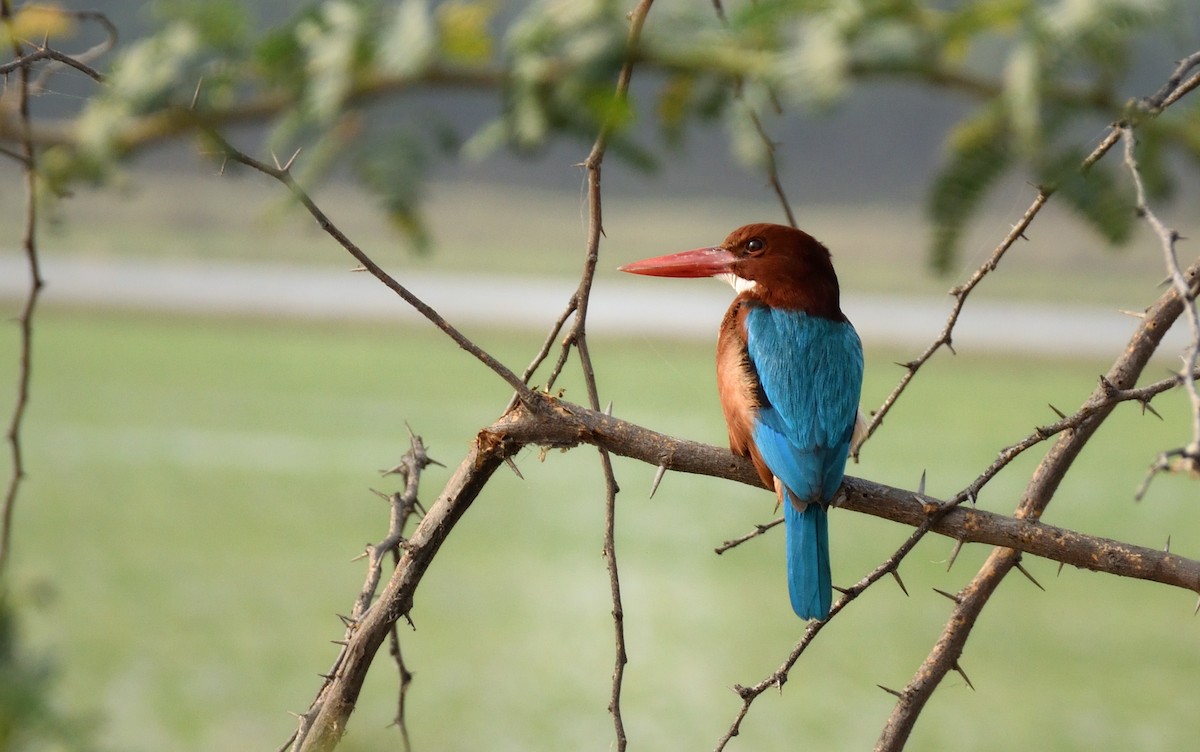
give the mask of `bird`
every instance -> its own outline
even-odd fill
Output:
[[[865,426],[859,410],[864,363],[860,337],[840,307],[840,289],[829,250],[809,234],[789,226],[757,222],[733,230],[720,245],[640,260],[619,267],[620,271],[643,275],[686,278],[717,277],[731,284],[736,294],[720,325],[716,350],[717,386],[732,452],[750,459],[766,488],[773,489],[784,510],[786,559],[791,607],[800,619],[827,619],[833,602],[827,510],[842,485],[849,450]]]

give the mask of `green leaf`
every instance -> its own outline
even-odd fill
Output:
[[[420,210],[425,180],[429,166],[427,154],[429,150],[419,138],[406,131],[399,131],[366,144],[356,156],[354,167],[359,178],[374,193],[393,225],[408,238],[418,253],[426,253],[430,250],[431,239]]]
[[[206,46],[227,52],[232,52],[242,48],[246,41],[252,26],[251,20],[243,4],[234,0],[210,0],[200,3],[189,0],[159,0],[155,5],[156,13],[169,22],[182,22],[195,29]]]
[[[1135,218],[1135,199],[1130,187],[1117,179],[1117,166],[1101,163],[1094,164],[1086,173],[1079,168],[1085,154],[1081,149],[1071,148],[1054,155],[1038,172],[1042,182],[1055,190],[1056,194],[1113,246],[1122,244],[1129,239]]]
[[[402,75],[414,75],[429,65],[435,55],[437,38],[433,16],[430,10],[428,0],[403,0],[393,11],[379,41],[378,63],[386,71]]]
[[[493,44],[489,29],[489,25],[496,11],[496,3],[488,0],[449,0],[437,8],[437,21],[441,54],[452,62],[470,64],[488,60],[493,54]]]
[[[957,260],[961,235],[986,192],[1012,164],[1012,152],[1009,146],[1008,120],[1002,107],[993,106],[959,124],[950,137],[951,153],[948,161],[936,177],[927,199],[927,212],[933,225],[930,264],[938,273],[948,272]]]

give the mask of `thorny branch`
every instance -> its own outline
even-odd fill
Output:
[[[40,267],[37,238],[38,209],[37,196],[37,157],[32,139],[29,103],[30,94],[31,62],[17,67],[17,116],[21,125],[20,158],[23,168],[26,198],[22,246],[29,268],[29,289],[17,320],[20,333],[19,367],[15,401],[6,434],[12,468],[0,510],[0,575],[5,571],[11,550],[13,516],[18,496],[26,474],[21,438],[21,431],[29,402],[33,357],[33,318],[44,283]],[[0,21],[6,23],[13,17],[10,0],[0,0]],[[19,60],[23,55],[22,43],[12,40],[12,51]]]
[[[671,437],[587,408],[538,393],[536,406],[519,404],[479,434],[445,488],[400,549],[400,561],[375,603],[358,619],[349,619],[345,646],[317,702],[301,719],[301,733],[307,735],[302,749],[328,749],[342,734],[372,659],[397,620],[410,611],[416,588],[437,550],[501,464],[528,445],[562,449],[587,443],[617,454],[682,472],[703,474],[760,487],[762,483],[749,460],[721,448]],[[1026,520],[948,504],[907,490],[847,477],[840,508],[917,526],[912,536],[893,557],[846,591],[833,608],[836,613],[873,582],[892,571],[889,567],[914,545],[919,534],[929,530],[956,540],[1012,547],[1080,568],[1153,581],[1200,593],[1200,561]],[[744,699],[785,682],[787,671],[826,622],[814,622],[782,668],[755,687],[738,689]]]
[[[1183,302],[1172,287],[1149,308],[1122,355],[1116,361],[1081,409],[1090,411],[1089,415],[1070,430],[1062,433],[1033,473],[1014,515],[1016,519],[1037,521],[1055,494],[1061,481],[1077,456],[1115,406],[1109,396],[1112,390],[1132,390],[1144,366],[1157,349],[1171,324],[1183,311]],[[946,673],[957,668],[964,647],[975,622],[1004,576],[1020,563],[1021,549],[1007,546],[995,549],[972,581],[955,596],[955,607],[934,647],[905,689],[898,694],[899,699],[876,745],[877,751],[902,749],[924,706]],[[1194,283],[1200,276],[1199,259],[1185,274]]]
[[[601,188],[601,169],[613,127],[611,122],[604,122],[590,152],[583,164],[587,183],[588,227],[584,265],[579,285],[562,316],[573,309],[575,316],[571,330],[564,342],[559,359],[548,383],[560,373],[572,343],[578,352],[589,403],[594,410],[600,409],[600,397],[586,335],[587,314],[603,232]],[[626,749],[627,739],[621,708],[621,700],[625,667],[628,661],[624,625],[624,615],[615,540],[617,484],[609,453],[604,447],[598,447],[602,471],[605,482],[605,508],[603,542],[603,553],[609,580],[614,638],[614,661],[608,710],[613,720],[616,748],[620,752]],[[626,43],[626,59],[621,68],[616,85],[615,97],[622,99],[627,97],[633,71],[635,54],[646,18],[654,0],[641,0],[630,16],[630,26]]]
[[[1179,378],[1166,380],[1144,390],[1133,389],[1136,376],[1126,383],[1103,377],[1095,395],[1072,417],[1063,416],[1058,423],[1036,429],[1029,437],[1002,450],[996,460],[973,483],[943,505],[931,507],[929,515],[902,546],[835,604],[827,622],[863,589],[889,573],[899,579],[898,566],[905,556],[937,521],[969,499],[973,500],[981,488],[1023,451],[1067,430],[1059,444],[1076,442],[1081,435],[1089,436],[1120,400],[1136,399],[1146,406],[1151,396],[1193,378],[1196,364],[1191,361]],[[921,356],[905,365],[906,373],[871,420],[863,442],[872,435],[921,366],[942,346],[953,351],[952,334],[968,295],[996,267],[1003,256],[1028,227],[1054,191],[1052,187],[1041,187],[1029,208],[979,269],[964,283],[951,291],[955,304],[940,334]],[[767,688],[782,685],[795,662],[822,628],[812,624],[778,670],[751,688],[737,687],[743,704],[716,749],[722,750],[737,733],[752,701]],[[878,749],[900,749],[923,706],[924,698],[901,710],[909,695],[892,692],[902,699],[880,738]],[[1129,127],[1125,121],[1113,125],[1097,147],[1086,157],[1081,166],[1085,170],[1106,154]],[[1164,88],[1145,103],[1145,110],[1157,113],[1169,102],[1178,100],[1177,89]],[[937,679],[921,686],[923,692],[930,693],[947,670],[961,671],[956,652],[936,664],[941,671]],[[1196,267],[1188,271],[1188,283],[1175,290],[1180,300],[1190,302],[1195,296]],[[1181,63],[1172,77],[1181,89],[1193,80],[1182,80],[1188,66],[1200,64],[1200,53]],[[996,582],[1012,567],[1019,567],[1019,547],[1005,549],[1014,555],[1009,566],[998,575]],[[761,528],[718,549],[718,553],[761,533]],[[1162,337],[1173,316],[1158,331],[1151,324],[1147,338]],[[1074,454],[1053,472],[1065,472]],[[1144,354],[1146,358],[1157,348],[1157,338]],[[990,595],[990,589],[979,598],[979,609]],[[973,617],[962,631],[963,643],[973,621]],[[1054,493],[1051,487],[1042,507]],[[935,647],[935,654],[944,643],[940,640]],[[913,697],[929,697],[916,691]],[[1149,324],[1143,319],[1141,333]],[[1127,355],[1135,350],[1132,343]]]
[[[1088,413],[1061,435],[1034,472],[1015,512],[1015,518],[1038,521],[1077,455],[1113,409],[1112,394],[1135,390],[1136,381],[1173,322],[1182,314],[1195,315],[1194,299],[1200,280],[1200,259],[1185,272],[1179,271],[1174,252],[1175,233],[1166,229],[1149,211],[1132,151],[1133,141],[1130,123],[1123,121],[1114,125],[1102,144],[1106,152],[1118,138],[1125,138],[1125,162],[1134,176],[1139,209],[1148,219],[1163,243],[1173,284],[1146,313],[1126,348],[1077,414]],[[960,670],[959,659],[976,621],[1003,578],[1014,568],[1020,568],[1021,550],[1011,547],[997,547],[971,582],[953,598],[956,606],[939,639],[909,684],[897,695],[898,701],[877,742],[876,750],[899,750],[904,746],[926,702],[949,670]],[[1181,63],[1168,84],[1143,105],[1153,115],[1180,96],[1180,90],[1195,85],[1199,78],[1182,79],[1190,68],[1200,64],[1200,53]],[[1176,382],[1195,384],[1195,360],[1191,360]],[[1102,155],[1098,148],[1088,160],[1088,166]],[[1200,325],[1192,329],[1194,341]]]
[[[905,368],[905,372],[893,390],[873,414],[862,440],[853,451],[852,458],[857,461],[861,447],[875,432],[918,371],[942,346],[953,352],[953,332],[967,298],[973,290],[990,272],[994,271],[1002,258],[1018,239],[1022,239],[1026,230],[1054,192],[1054,186],[1040,186],[1036,196],[1021,218],[995,248],[987,260],[964,282],[949,291],[955,302],[941,332],[917,358],[901,365]],[[1171,76],[1159,91],[1139,103],[1140,114],[1155,116],[1200,84],[1200,73],[1184,79],[1188,71],[1200,65],[1200,52],[1196,52],[1180,62]],[[1081,163],[1081,169],[1086,171],[1109,151],[1121,138],[1123,132],[1131,127],[1128,119],[1112,124],[1105,136]]]
[[[1148,205],[1145,190],[1134,154],[1135,139],[1132,128],[1125,124],[1121,130],[1124,147],[1124,160],[1134,184],[1139,215],[1146,220],[1160,242],[1170,283],[1184,305],[1184,315],[1192,338],[1182,357],[1183,367],[1178,377],[1191,403],[1191,440],[1189,444],[1160,453],[1134,495],[1139,499],[1143,497],[1153,477],[1159,473],[1174,470],[1200,472],[1200,392],[1197,387],[1195,371],[1200,358],[1200,317],[1197,312],[1195,285],[1188,282],[1180,268],[1175,246],[1179,238],[1178,232],[1166,226]]]
[[[207,129],[207,134],[218,146],[226,158],[254,169],[282,183],[315,219],[320,227],[359,262],[361,269],[367,271],[447,335],[462,349],[480,361],[514,388],[523,402],[532,403],[533,393],[521,378],[493,356],[471,340],[422,300],[401,284],[374,262],[365,252],[337,227],[293,177],[290,168],[298,153],[285,163],[269,165],[248,155],[235,147],[217,132]]]
[[[399,567],[400,552],[405,546],[404,531],[410,519],[424,513],[418,494],[421,472],[430,465],[443,465],[428,455],[422,439],[410,431],[410,448],[403,456],[399,464],[383,473],[400,475],[405,483],[404,491],[388,494],[373,492],[389,503],[390,517],[388,533],[379,543],[368,545],[362,556],[368,558],[367,577],[349,616],[342,617],[347,629],[342,640],[337,641],[342,647],[330,670],[324,675],[324,682],[306,713],[299,715],[298,729],[281,748],[294,750],[327,749],[319,744],[310,747],[309,738],[323,738],[314,722],[339,679],[350,650],[351,641],[359,622],[370,609],[381,579],[383,559],[390,554]],[[395,619],[388,630],[390,652],[395,659],[400,676],[396,722],[400,731],[404,750],[411,749],[405,717],[405,700],[412,676],[403,661]]]

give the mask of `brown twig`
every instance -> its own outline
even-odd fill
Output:
[[[862,446],[870,439],[919,370],[942,346],[953,352],[953,332],[969,295],[986,276],[995,269],[1005,254],[1024,233],[1050,197],[1052,189],[1043,187],[1020,219],[994,250],[987,261],[977,269],[966,282],[952,289],[949,294],[955,299],[951,311],[941,331],[921,355],[915,359],[902,364],[906,371],[878,409],[873,412],[862,439],[854,448],[852,456],[856,462]]]
[[[1190,284],[1180,269],[1175,246],[1180,237],[1178,232],[1166,226],[1152,210],[1148,204],[1146,193],[1134,152],[1135,139],[1132,128],[1125,126],[1121,130],[1124,147],[1124,161],[1134,183],[1138,213],[1149,225],[1160,243],[1169,280],[1184,306],[1183,316],[1188,324],[1191,340],[1182,357],[1183,367],[1178,377],[1190,402],[1191,439],[1188,444],[1159,453],[1136,492],[1134,498],[1142,499],[1153,477],[1159,473],[1175,469],[1193,473],[1200,472],[1200,397],[1195,374],[1200,358],[1200,322],[1195,299],[1197,288],[1193,279]]]
[[[584,265],[579,285],[567,309],[575,308],[575,317],[567,343],[573,343],[579,355],[582,374],[591,407],[599,411],[600,401],[597,383],[586,335],[587,316],[603,232],[601,188],[601,170],[613,124],[605,122],[584,164],[587,178],[588,232]],[[609,579],[614,642],[614,661],[608,709],[613,721],[616,751],[622,752],[627,748],[627,738],[621,707],[624,673],[628,658],[625,639],[623,603],[616,551],[615,528],[617,484],[609,453],[604,447],[598,447],[605,484],[605,508],[603,542],[603,552]],[[614,96],[620,99],[627,98],[634,66],[634,59],[644,23],[654,0],[641,0],[629,16],[630,26],[626,43],[626,58],[619,73]],[[564,359],[560,358],[555,373],[561,369]],[[562,355],[566,355],[570,344],[564,344]]]
[[[949,294],[954,298],[954,303],[942,330],[921,355],[915,359],[902,364],[906,371],[878,409],[874,411],[862,439],[854,449],[852,457],[857,461],[862,445],[873,435],[921,367],[943,346],[953,352],[953,333],[967,298],[979,283],[991,272],[995,270],[1004,256],[1017,240],[1025,237],[1024,233],[1047,202],[1055,190],[1054,186],[1040,186],[1036,196],[1019,220],[994,249],[988,259],[963,283],[950,290]],[[1121,130],[1126,124],[1122,121],[1111,126],[1105,136],[1081,162],[1080,169],[1086,171],[1109,151],[1120,140]]]
[[[73,68],[83,73],[97,82],[104,82],[104,75],[72,56],[49,47],[41,46],[28,53],[0,66],[0,75],[6,75],[18,69],[30,67],[39,62],[46,61],[54,61]]]
[[[734,82],[734,96],[745,108],[758,135],[763,144],[768,181],[780,204],[789,225],[794,228],[799,227],[781,181],[776,154],[776,145],[767,132],[758,113],[745,101],[743,77],[737,76]],[[721,0],[712,0],[714,12],[722,25],[728,27],[729,21]],[[771,94],[777,110],[780,109],[778,102]]]
[[[29,404],[33,359],[33,319],[39,298],[45,283],[41,274],[37,238],[38,207],[37,196],[37,157],[31,134],[31,121],[29,105],[30,69],[28,63],[17,67],[18,77],[16,89],[18,119],[21,124],[21,150],[26,198],[22,245],[28,264],[30,278],[28,292],[17,319],[20,335],[18,376],[15,401],[6,433],[12,468],[0,510],[0,575],[5,572],[11,551],[13,516],[20,490],[26,475],[21,437],[23,422]],[[13,15],[9,0],[0,0],[0,21],[7,25]],[[19,60],[23,52],[21,43],[13,39],[12,50]]]
[[[217,132],[209,130],[208,135],[218,146],[227,158],[256,170],[282,183],[314,218],[322,229],[360,263],[362,267],[453,340],[459,347],[473,356],[508,383],[524,401],[531,401],[533,393],[521,378],[485,350],[477,345],[421,299],[402,285],[373,261],[363,250],[341,231],[296,181],[291,173],[292,160],[272,166],[252,157],[233,146]]]
[[[410,432],[410,448],[396,467],[386,473],[400,474],[406,483],[403,491],[389,494],[373,491],[390,504],[389,531],[379,543],[368,545],[363,555],[368,559],[367,574],[362,588],[349,616],[343,618],[347,628],[344,637],[337,642],[342,648],[329,671],[323,675],[325,680],[306,713],[298,716],[298,728],[281,749],[326,749],[321,746],[309,746],[310,734],[319,729],[315,721],[350,657],[351,644],[359,623],[370,609],[381,579],[383,559],[390,553],[399,567],[400,552],[405,546],[404,531],[410,519],[424,513],[418,495],[421,472],[431,464],[443,464],[429,457],[421,437]],[[397,664],[400,679],[396,723],[400,730],[404,749],[410,749],[405,714],[405,700],[412,678],[401,655],[394,619],[388,627],[390,651]],[[406,610],[399,615],[408,615]]]

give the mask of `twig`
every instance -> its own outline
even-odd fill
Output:
[[[365,269],[428,320],[445,333],[461,348],[483,363],[508,383],[521,397],[524,402],[535,403],[532,399],[533,393],[520,377],[467,337],[422,300],[397,281],[379,266],[358,246],[336,226],[296,181],[290,171],[291,162],[273,166],[251,157],[235,147],[215,131],[206,131],[228,159],[245,165],[281,182],[309,212],[317,222],[319,226],[357,260]]]
[[[940,348],[945,347],[953,352],[952,340],[954,331],[968,296],[972,291],[990,272],[994,271],[1005,254],[1024,233],[1052,194],[1052,189],[1043,187],[1020,219],[994,250],[987,261],[978,268],[966,282],[952,289],[949,293],[955,299],[951,311],[941,331],[920,356],[902,365],[905,369],[905,373],[878,409],[874,411],[862,438],[854,448],[852,456],[856,462],[863,445],[870,439],[919,370]]]
[[[715,548],[714,552],[719,555],[735,547],[764,534],[769,530],[783,522],[783,518],[779,517],[767,523],[760,524],[756,524],[754,530],[736,538],[724,541],[721,545]]]
[[[794,228],[798,227],[796,218],[781,182],[776,155],[776,145],[767,132],[758,113],[745,101],[743,80],[739,75],[734,82],[734,96],[745,108],[758,135],[763,144],[768,181],[780,204],[789,225]],[[728,27],[728,18],[721,0],[712,0],[715,14],[722,25]]]
[[[1200,472],[1200,391],[1198,391],[1195,372],[1200,359],[1200,323],[1195,300],[1197,290],[1194,279],[1189,282],[1181,271],[1175,247],[1180,234],[1165,225],[1148,205],[1145,189],[1134,153],[1135,140],[1132,128],[1124,126],[1121,130],[1124,147],[1124,161],[1135,187],[1138,214],[1149,224],[1159,241],[1170,281],[1184,306],[1183,317],[1187,320],[1191,337],[1190,344],[1182,355],[1183,367],[1179,377],[1190,402],[1191,439],[1188,444],[1160,453],[1135,493],[1137,499],[1142,499],[1152,478],[1160,472],[1176,469],[1188,472]]]
[[[310,747],[309,733],[318,727],[315,722],[322,708],[329,702],[330,689],[341,679],[358,626],[370,609],[381,579],[383,558],[390,553],[399,567],[401,549],[405,546],[403,532],[410,518],[424,512],[418,498],[419,483],[422,471],[431,464],[442,465],[429,457],[421,437],[412,433],[410,428],[410,448],[403,456],[400,463],[388,473],[400,474],[405,480],[404,491],[390,494],[373,492],[389,503],[390,515],[388,532],[380,542],[367,547],[365,555],[368,559],[367,573],[364,584],[349,616],[343,618],[347,628],[344,637],[338,642],[342,647],[308,711],[300,716],[297,730],[280,749],[326,749],[322,746]],[[405,700],[412,677],[403,660],[393,618],[389,626],[390,651],[397,664],[400,680],[396,724],[400,730],[405,750],[410,748],[405,716]],[[397,616],[408,615],[406,610]]]
[[[597,383],[586,335],[587,315],[603,232],[601,186],[601,169],[612,129],[612,122],[604,122],[584,165],[587,177],[588,231],[584,265],[580,283],[567,308],[575,308],[573,325],[551,379],[561,370],[571,343],[578,352],[589,403],[594,410],[601,409]],[[605,484],[605,514],[603,540],[603,552],[609,579],[614,641],[614,661],[608,709],[613,721],[617,752],[623,752],[628,744],[621,707],[624,672],[628,659],[625,640],[624,615],[615,540],[616,496],[619,490],[608,450],[598,447]],[[614,96],[623,99],[627,97],[642,29],[653,0],[641,0],[629,17],[630,26],[626,42],[626,59],[619,73]]]
[[[852,458],[857,461],[862,445],[873,435],[918,371],[942,346],[953,352],[953,333],[967,298],[977,285],[990,273],[995,270],[1003,257],[1017,240],[1025,237],[1024,233],[1055,191],[1054,186],[1040,186],[1036,196],[1022,216],[996,247],[986,261],[974,271],[967,281],[948,292],[955,299],[951,311],[941,331],[921,355],[903,365],[905,372],[897,384],[878,409],[874,412],[861,440],[853,449]],[[1116,144],[1120,136],[1120,123],[1111,127],[1106,135],[1081,164],[1081,170],[1087,170]]]
[[[46,60],[54,61],[73,68],[83,73],[97,82],[103,82],[105,79],[104,75],[74,57],[49,47],[42,46],[23,56],[18,57],[8,63],[0,64],[0,75],[5,75],[19,69],[26,69],[39,62]]]
[[[41,275],[37,238],[38,207],[37,196],[37,158],[31,135],[31,122],[29,104],[30,70],[27,64],[18,67],[17,98],[17,112],[21,127],[21,150],[26,198],[22,245],[28,264],[30,278],[28,291],[17,320],[20,333],[19,366],[15,401],[6,433],[12,468],[0,510],[0,576],[5,572],[11,549],[13,516],[19,493],[26,475],[21,437],[23,422],[29,402],[33,360],[33,319],[39,298],[45,283]],[[0,21],[7,25],[11,18],[12,12],[9,0],[1,0],[0,5]],[[21,59],[22,49],[20,42],[12,40],[12,48],[16,57]]]

